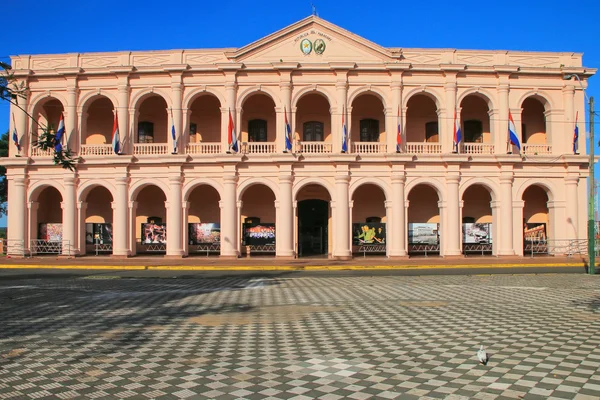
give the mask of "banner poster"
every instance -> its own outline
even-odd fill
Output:
[[[62,223],[39,223],[39,239],[49,241],[62,241]]]
[[[143,244],[167,243],[166,230],[166,223],[154,224],[156,223],[141,223],[142,241]]]
[[[108,223],[86,223],[86,244],[111,244],[113,240],[112,228],[112,224]]]
[[[492,243],[492,223],[463,223],[463,244],[488,244]]]
[[[249,246],[275,245],[275,224],[269,223],[262,223],[256,225],[244,224],[244,245]]]
[[[352,223],[353,239],[353,246],[368,245],[385,245],[386,234],[386,230],[385,223]]]
[[[408,240],[409,244],[428,244],[435,245],[439,244],[439,223],[408,223]]]
[[[188,223],[188,229],[189,243],[190,245],[209,244],[220,244],[220,223]]]
[[[523,237],[525,242],[542,242],[547,239],[546,228],[546,223],[524,223],[524,233]]]

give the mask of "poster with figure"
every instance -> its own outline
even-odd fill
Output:
[[[108,223],[86,223],[86,244],[111,244],[113,240],[112,228],[112,224]]]
[[[269,223],[261,223],[256,225],[244,224],[244,245],[249,246],[275,245],[275,224]]]
[[[435,223],[408,223],[408,240],[409,244],[426,244],[435,245],[439,244],[439,224]]]
[[[353,244],[354,246],[367,245],[385,245],[386,237],[386,230],[385,223],[363,223],[352,223],[352,231]]]
[[[165,244],[167,243],[166,228],[166,223],[161,223],[157,224],[153,223],[141,223],[142,241],[143,244],[153,244],[160,243]]]
[[[524,223],[524,233],[523,237],[525,242],[533,242],[538,243],[547,241],[546,224],[544,223]]]
[[[62,241],[62,223],[39,223],[39,239],[50,241]]]
[[[211,244],[220,244],[220,223],[188,223],[188,239],[190,245]]]
[[[492,223],[463,223],[463,244],[488,244],[492,243]]]

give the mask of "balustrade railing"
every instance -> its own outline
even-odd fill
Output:
[[[494,154],[494,144],[484,143],[463,143],[463,152],[466,154]]]
[[[50,148],[46,150],[43,150],[37,147],[31,147],[31,157],[53,157],[54,155],[54,149]]]
[[[332,153],[332,143],[327,142],[307,141],[298,141],[296,146],[297,152],[301,153],[316,154],[321,154]]]
[[[80,156],[105,156],[109,155],[114,154],[111,144],[82,144],[80,150]]]
[[[552,145],[542,144],[523,144],[522,147],[523,151],[522,149],[523,154],[532,155],[545,155],[552,154]]]
[[[221,154],[221,143],[216,143],[189,143],[186,147],[186,154]]]
[[[275,143],[267,142],[242,142],[242,153],[249,154],[267,154],[276,152],[276,147]]]
[[[407,142],[406,147],[406,153],[415,154],[438,154],[442,152],[442,148],[441,143],[429,143],[411,142]]]
[[[387,149],[386,143],[372,142],[354,142],[353,145],[354,153],[365,154],[372,154],[385,153]]]
[[[168,143],[134,143],[134,155],[160,155],[168,153]]]

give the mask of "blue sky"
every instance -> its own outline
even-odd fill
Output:
[[[0,43],[0,60],[7,62],[10,55],[131,50],[150,50],[225,47],[240,47],[308,16],[311,12],[311,0],[298,2],[268,1],[257,2],[241,1],[216,2],[160,1],[46,1],[34,0],[29,2],[9,1],[3,7],[3,15],[8,18],[3,39]],[[405,47],[583,52],[585,67],[600,68],[600,37],[597,32],[597,17],[600,13],[600,2],[592,1],[580,4],[567,2],[531,0],[519,2],[509,1],[488,2],[468,0],[457,3],[437,1],[419,2],[378,1],[373,3],[355,0],[340,2],[312,0],[320,17],[385,47]],[[0,132],[6,132],[9,122],[8,105],[0,102]],[[589,95],[600,99],[600,77],[590,79]],[[0,226],[6,226],[6,217],[1,217]]]

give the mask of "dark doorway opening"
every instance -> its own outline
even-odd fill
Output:
[[[328,224],[329,202],[322,200],[310,199],[312,200],[303,200],[298,202],[298,255],[301,257],[307,256],[324,255],[328,254]]]

